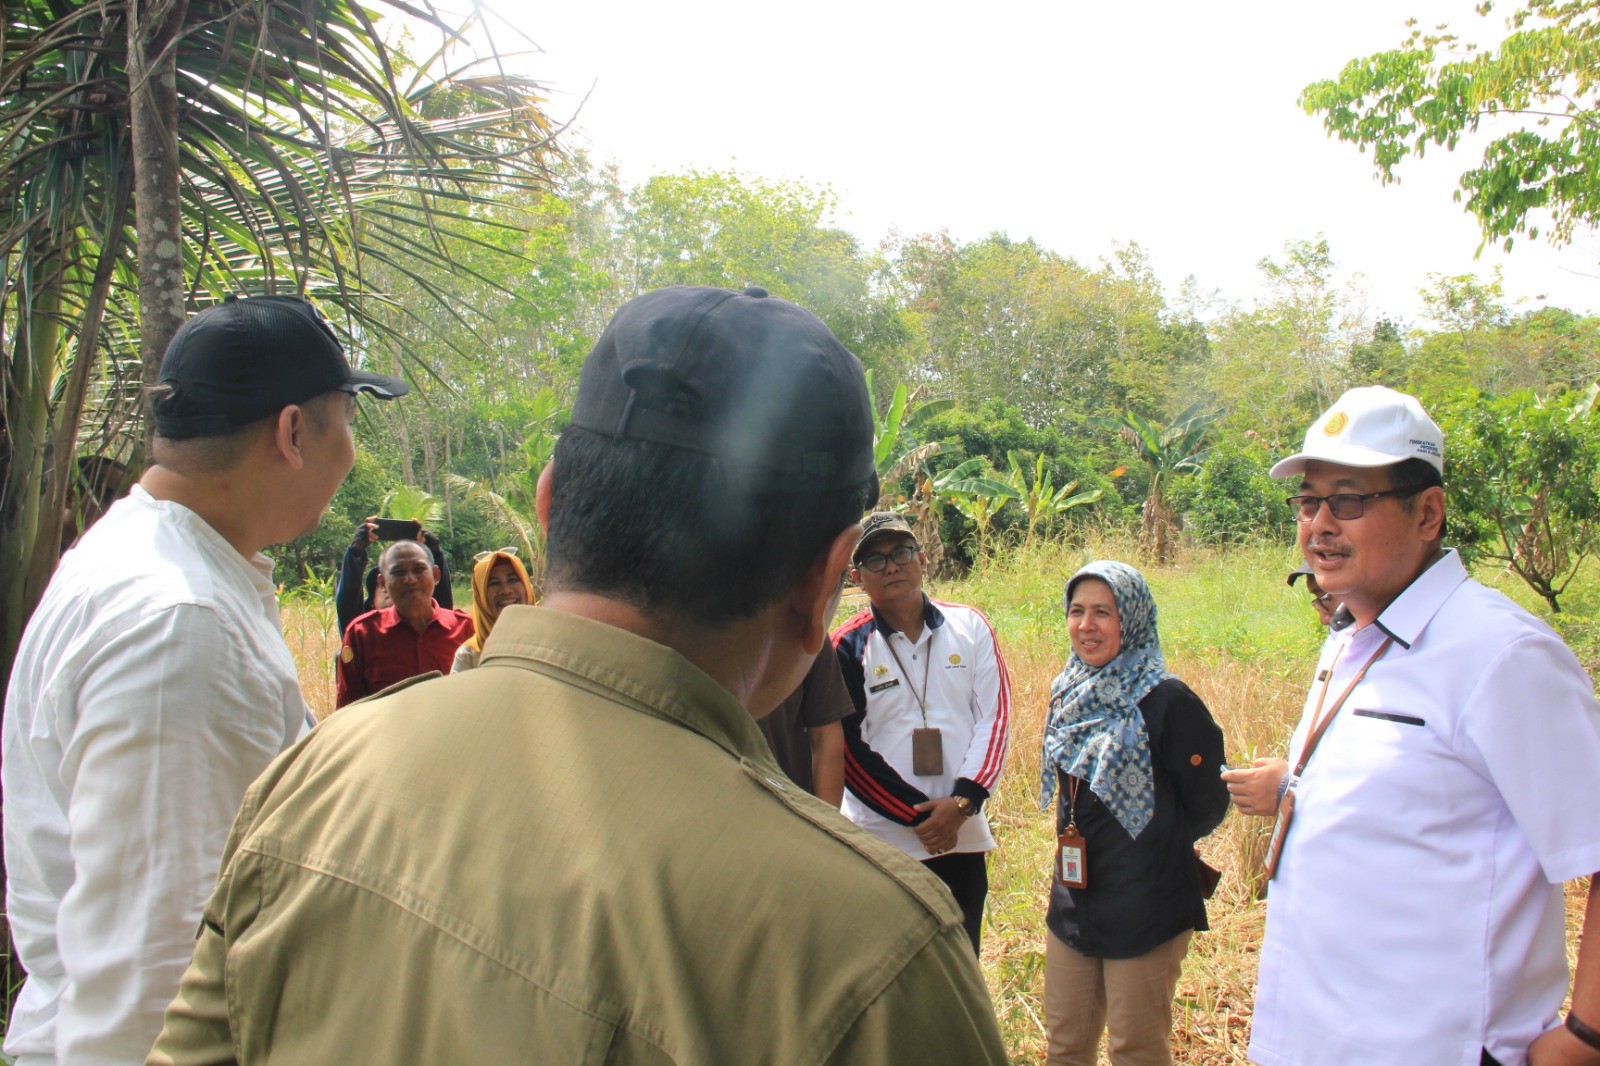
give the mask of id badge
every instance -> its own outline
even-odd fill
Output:
[[[944,772],[944,767],[941,730],[935,727],[914,728],[912,737],[913,773],[918,776],[941,776]]]
[[[1279,806],[1278,811],[1267,853],[1263,863],[1263,869],[1266,880],[1271,881],[1276,873],[1284,844],[1293,818],[1297,780],[1292,777]]]
[[[1087,887],[1086,842],[1074,824],[1069,824],[1058,837],[1058,846],[1055,867],[1055,875],[1057,880],[1066,887],[1082,889]]]

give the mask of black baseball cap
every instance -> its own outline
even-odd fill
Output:
[[[721,458],[727,471],[754,489],[777,492],[822,492],[862,485],[875,477],[872,416],[861,364],[813,313],[751,285],[742,291],[699,287],[671,287],[643,294],[620,307],[584,362],[571,424],[612,439],[645,441]]]
[[[249,423],[274,415],[285,407],[336,390],[390,399],[406,394],[410,387],[399,379],[352,369],[333,330],[312,304],[294,296],[267,295],[230,298],[193,316],[178,330],[164,354],[158,381],[171,389],[153,398],[151,407],[158,435],[172,439],[225,435]]]
[[[914,531],[905,515],[897,512],[873,512],[862,522],[862,531],[852,551],[852,563],[859,562],[864,549],[868,546],[868,542],[882,534],[891,533],[903,534],[910,537],[915,545],[916,539]]]
[[[1314,572],[1309,563],[1302,563],[1300,566],[1289,574],[1286,579],[1286,583],[1292,587],[1300,577],[1309,577],[1314,576]]]

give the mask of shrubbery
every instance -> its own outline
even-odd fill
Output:
[[[1292,517],[1284,500],[1294,488],[1267,475],[1275,459],[1261,441],[1248,437],[1225,437],[1214,446],[1198,474],[1177,481],[1172,488],[1172,506],[1182,516],[1185,533],[1194,541],[1214,545],[1228,545],[1251,541],[1277,542],[1292,534]]]

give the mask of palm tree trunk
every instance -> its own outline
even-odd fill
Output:
[[[145,387],[155,385],[165,348],[185,319],[181,234],[180,170],[178,153],[175,37],[187,9],[187,0],[133,0],[128,5],[128,67],[132,140],[135,160],[135,200],[141,319],[141,355]],[[153,427],[146,426],[147,441]]]

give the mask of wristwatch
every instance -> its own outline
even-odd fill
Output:
[[[965,818],[970,818],[978,812],[979,808],[970,798],[960,795],[956,795],[951,798],[953,798],[961,814]]]

